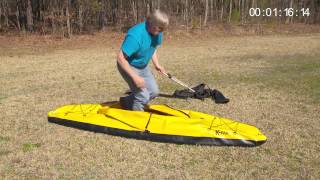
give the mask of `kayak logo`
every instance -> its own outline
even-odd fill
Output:
[[[228,132],[219,130],[214,131],[216,132],[216,135],[228,135]]]

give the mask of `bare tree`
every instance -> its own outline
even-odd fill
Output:
[[[214,3],[213,5],[213,0],[210,0],[210,16],[212,20],[213,18],[214,14],[213,11],[214,13],[213,7]]]
[[[189,2],[188,4],[189,0],[185,0],[185,4],[183,5],[185,5],[184,12],[184,18],[186,26],[188,29],[189,21],[189,10],[188,12],[189,6]]]
[[[27,14],[26,12],[27,16],[27,30],[29,31],[33,31],[33,18],[32,7],[31,0],[27,0]]]
[[[223,21],[224,9],[224,0],[222,0],[221,5],[220,19],[222,21]]]
[[[207,0],[205,0],[205,15],[203,25],[204,27],[207,26],[208,15],[209,7],[209,1]]]
[[[229,17],[228,22],[230,23],[231,22],[232,10],[232,0],[230,0],[229,9]]]
[[[2,18],[2,4],[0,2],[0,31],[2,27],[1,16]]]
[[[134,21],[134,23],[137,23],[138,19],[137,6],[136,2],[134,1],[136,0],[132,0],[132,9]]]
[[[83,6],[78,0],[78,12],[77,10],[78,18],[78,22],[77,20],[78,24],[79,32],[81,33],[83,29],[83,14],[82,16],[83,12]]]
[[[19,22],[20,15],[18,3],[20,3],[18,1],[20,0],[16,0],[16,12],[15,13],[16,17],[16,21],[19,32],[21,29],[20,20]],[[0,16],[1,18],[1,14],[0,12]]]
[[[102,7],[100,11],[99,12],[99,27],[101,30],[105,30],[105,28],[107,24],[107,16],[106,18],[107,12],[107,4],[105,0],[103,0],[102,3]]]
[[[9,17],[8,19],[9,13],[9,8],[7,0],[2,0],[2,6],[3,10],[4,20],[5,27],[7,27],[8,29],[9,25]]]
[[[55,11],[56,11],[55,9],[56,1],[52,0],[50,3],[50,14],[48,18],[49,22],[51,22],[51,25],[52,33],[55,33],[57,28],[56,29],[56,24]]]
[[[70,0],[66,0],[66,17],[67,31],[67,37],[70,38],[72,34],[70,19],[70,14],[69,10],[70,6]]]
[[[240,15],[241,13],[241,23],[244,24],[245,22],[245,1],[243,0],[241,0],[241,8],[240,13],[241,11]]]

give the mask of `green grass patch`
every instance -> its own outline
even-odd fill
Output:
[[[41,147],[41,144],[39,143],[34,144],[32,143],[26,143],[24,144],[23,144],[22,148],[23,152],[28,152],[34,149]]]
[[[10,154],[8,153],[12,153],[10,151],[6,150],[0,150],[0,156],[4,156]]]
[[[237,79],[240,83],[253,84],[257,85],[260,89],[270,88],[278,90],[282,90],[286,91],[291,94],[299,96],[304,96],[309,99],[314,103],[320,103],[320,62],[319,57],[315,56],[307,56],[298,55],[294,56],[272,57],[265,58],[261,57],[263,60],[268,62],[271,66],[267,68],[261,68],[258,72],[250,73],[247,75],[239,75]]]
[[[4,96],[0,95],[0,104],[4,103],[2,101],[6,99],[8,97],[6,96],[2,95]]]
[[[0,136],[0,144],[3,143],[7,142],[11,139],[8,137]]]

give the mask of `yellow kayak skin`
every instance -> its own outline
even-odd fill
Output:
[[[216,146],[257,146],[266,142],[266,136],[260,132],[260,130],[254,126],[234,121],[229,119],[190,110],[183,110],[175,109],[167,105],[149,105],[145,112],[137,111],[122,110],[118,102],[104,104],[90,104],[68,105],[58,108],[48,113],[48,121],[62,125],[91,131],[104,133],[132,138],[149,140],[161,142],[167,142],[181,144],[218,145]]]

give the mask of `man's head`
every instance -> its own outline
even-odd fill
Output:
[[[167,15],[163,12],[159,10],[155,10],[154,12],[147,17],[148,31],[149,33],[153,35],[157,35],[161,32],[163,31],[168,27],[169,23],[169,19]]]

